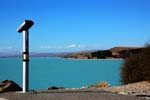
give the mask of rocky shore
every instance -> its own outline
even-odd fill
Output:
[[[134,83],[122,86],[110,87],[104,87],[103,89],[106,91],[117,93],[120,94],[129,95],[133,96],[132,95],[134,96],[141,97],[148,99],[150,99],[150,81],[144,81],[142,82]]]
[[[18,84],[13,81],[9,80],[5,80],[1,82],[0,85],[0,93],[7,92],[18,91],[22,91],[22,89]]]

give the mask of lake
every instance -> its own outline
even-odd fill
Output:
[[[120,69],[123,63],[123,60],[74,60],[61,58],[45,57],[43,57],[38,58],[30,58],[29,75],[29,88],[32,89],[41,90],[46,89],[51,86],[56,86],[68,88],[79,88],[83,86],[88,86],[92,84],[95,84],[102,81],[106,81],[107,82],[112,86],[120,85]],[[6,79],[15,81],[17,83],[21,86],[22,86],[22,58],[0,58],[0,81],[6,80]]]

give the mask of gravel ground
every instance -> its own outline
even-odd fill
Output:
[[[102,88],[106,91],[113,92],[120,94],[128,95],[132,95],[140,97],[143,97],[147,99],[150,99],[150,82],[146,81],[142,81],[144,82],[140,82],[126,85],[122,86],[118,86],[114,87]]]
[[[0,100],[143,100],[150,99],[150,82],[148,82],[144,81],[144,82],[135,83],[122,86],[112,87],[101,88],[99,89],[95,88],[81,89],[70,89],[54,90],[36,91],[32,91],[28,93],[25,94],[20,92],[12,92],[0,93]]]
[[[89,89],[86,89],[82,90],[58,90],[42,91],[26,93],[27,94],[19,93],[12,92],[2,93],[0,95],[0,100],[144,100],[146,99],[136,97],[134,96],[130,96],[124,95],[113,93],[107,92],[100,89],[93,89],[95,90]]]

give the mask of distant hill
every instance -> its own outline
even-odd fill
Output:
[[[35,53],[31,52],[30,55],[30,57],[62,57],[72,54],[70,53]],[[5,58],[18,57],[22,57],[22,53],[4,53],[0,52],[0,58]]]
[[[91,52],[86,52],[88,51],[84,52],[80,52],[72,53],[68,55],[64,56],[64,58],[68,58],[77,59],[87,59],[91,56]]]
[[[86,51],[88,52],[78,52],[70,54],[71,55],[64,56],[65,58],[78,59],[106,59],[121,58],[125,58],[129,56],[131,54],[133,54],[141,52],[141,48],[137,47],[116,47],[106,50],[88,51],[90,52]]]
[[[1,58],[14,57],[19,57],[20,55],[21,54],[15,53],[10,53],[0,52],[0,58]]]
[[[119,52],[124,50],[128,50],[139,49],[139,47],[113,47],[115,48],[111,48],[110,51],[115,52]]]
[[[60,57],[64,58],[79,59],[106,59],[121,58],[125,58],[132,54],[135,54],[141,52],[142,48],[134,47],[116,47],[106,50],[88,50],[79,52],[69,53],[66,52],[62,53],[36,53],[32,52],[30,53],[30,57]],[[0,52],[0,56],[1,58],[14,57],[22,57],[22,54],[20,53],[4,53]]]
[[[31,52],[30,57],[62,57],[70,55],[72,53],[32,53]]]
[[[131,52],[135,50],[140,51],[141,48],[137,47],[113,47],[115,48],[111,48],[110,51],[112,52],[112,56],[115,58],[125,58],[129,56],[130,55],[123,56],[125,52],[130,52],[134,53],[135,52]]]

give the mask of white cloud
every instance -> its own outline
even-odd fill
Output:
[[[14,48],[10,46],[7,47],[1,47],[0,50],[10,49]]]
[[[65,47],[68,48],[85,48],[89,47],[89,46],[78,44],[71,44]]]
[[[42,46],[39,48],[44,49],[60,49],[64,47],[59,46]]]
[[[42,46],[39,48],[44,49],[49,49],[53,47],[49,46]]]
[[[84,50],[88,50],[96,48],[97,47],[89,45],[77,44],[68,44],[70,45],[56,46],[52,46],[46,45],[40,46],[41,51],[73,51],[73,50],[77,51]]]
[[[75,44],[71,44],[71,45],[66,46],[66,48],[75,48],[79,46]]]
[[[47,45],[44,46],[39,47],[42,49],[64,49],[75,48],[79,48],[83,46],[75,44],[69,44],[71,45],[61,46],[49,46],[48,45],[46,46]]]
[[[7,47],[2,47],[1,46],[0,51],[5,51],[15,49],[13,47],[9,46]]]
[[[0,47],[0,52],[15,52],[21,50],[19,48],[10,46],[6,46],[4,47]]]

